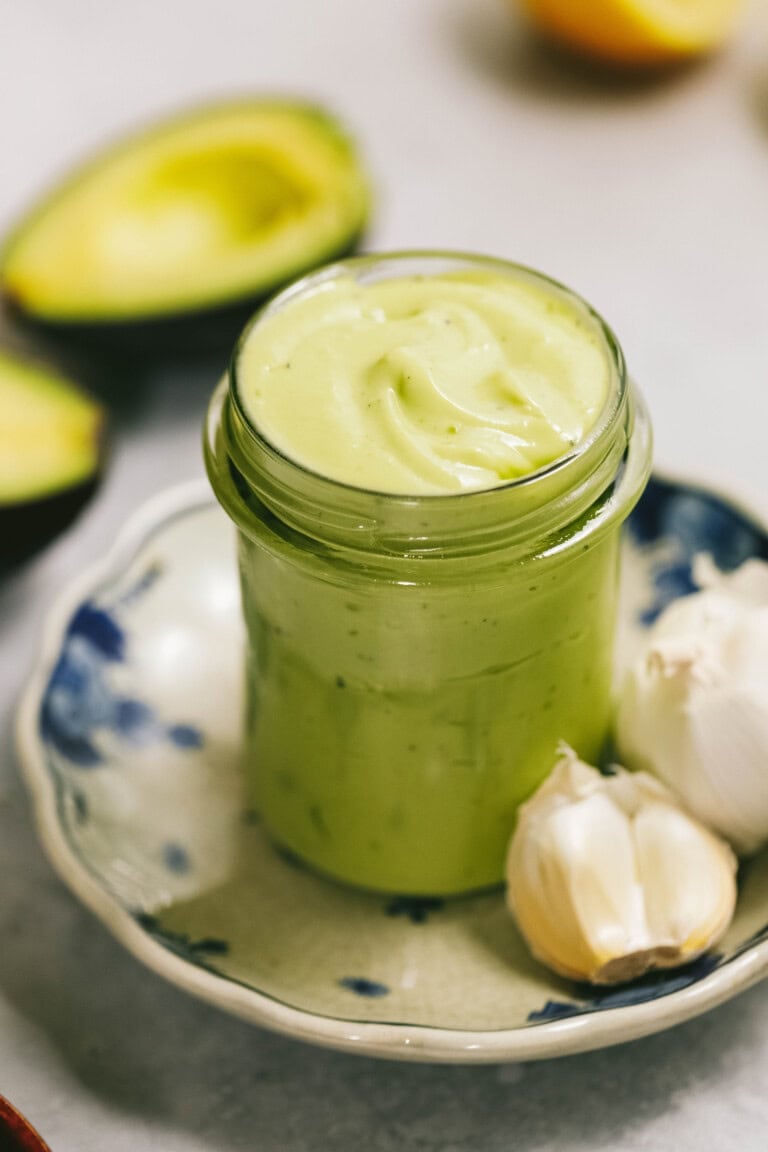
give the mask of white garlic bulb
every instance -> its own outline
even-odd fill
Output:
[[[607,985],[635,978],[651,969],[672,967],[691,961],[721,938],[731,920],[736,902],[736,859],[728,846],[687,814],[661,783],[646,774],[620,770],[608,777],[578,759],[572,749],[562,746],[560,759],[546,781],[521,809],[507,859],[508,903],[534,956],[563,976]]]
[[[704,589],[672,604],[651,629],[640,654],[625,678],[615,732],[620,756],[629,767],[650,771],[673,789],[692,813],[729,840],[739,853],[753,852],[768,840],[768,563],[751,559],[734,572],[725,576],[701,559],[694,567],[695,579]]]

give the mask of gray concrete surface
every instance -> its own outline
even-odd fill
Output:
[[[129,6],[80,0],[3,0],[0,9],[0,230],[74,158],[126,127],[189,102],[244,91],[294,91],[326,102],[346,118],[363,143],[378,186],[378,204],[370,246],[446,246],[485,251],[528,262],[570,283],[595,303],[615,327],[655,415],[658,464],[733,488],[754,504],[766,505],[768,394],[768,27],[765,9],[754,5],[729,53],[658,83],[600,79],[541,50],[499,0],[260,0],[134,0]],[[393,1065],[315,1050],[250,1028],[184,996],[136,964],[56,880],[37,844],[11,744],[15,701],[37,645],[46,608],[60,587],[107,547],[124,518],[154,491],[200,472],[199,429],[205,401],[225,358],[223,352],[203,364],[99,378],[98,387],[113,398],[113,456],[101,492],[69,534],[0,586],[0,1088],[38,1124],[55,1152],[237,1152],[358,1152],[522,1152],[640,1150],[748,1152],[768,1147],[768,988],[758,987],[709,1015],[666,1034],[602,1053],[524,1067],[446,1068]]]

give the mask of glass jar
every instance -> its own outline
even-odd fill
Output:
[[[238,356],[211,400],[205,442],[207,469],[217,497],[237,526],[243,606],[247,629],[247,768],[253,802],[271,838],[331,877],[370,889],[413,894],[452,895],[499,884],[517,807],[548,774],[562,739],[590,762],[600,758],[610,720],[613,637],[618,595],[620,526],[641,494],[650,470],[651,435],[646,410],[627,376],[620,346],[600,319],[613,370],[609,398],[594,427],[568,456],[531,475],[495,488],[447,495],[401,496],[355,488],[312,472],[279,452],[249,423],[238,393]],[[528,276],[560,294],[568,290],[529,271],[499,261],[437,253],[407,253],[350,260],[311,275],[280,294],[251,322],[257,324],[325,280],[344,274],[366,283],[385,277],[480,269]]]

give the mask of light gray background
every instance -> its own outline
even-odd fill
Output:
[[[536,47],[501,0],[132,0],[127,5],[83,0],[0,0],[0,230],[71,161],[125,128],[192,101],[250,91],[292,92],[324,101],[346,118],[363,144],[379,190],[371,246],[451,246],[516,258],[555,275],[585,294],[614,325],[654,414],[659,464],[723,484],[765,508],[768,393],[768,18],[754,5],[729,53],[656,84],[597,79]],[[401,1066],[328,1053],[260,1032],[193,1001],[141,968],[62,887],[39,852],[11,747],[16,697],[35,650],[46,608],[60,587],[107,548],[125,517],[157,489],[200,472],[199,424],[222,359],[182,371],[164,370],[119,382],[111,468],[97,498],[68,535],[0,589],[0,1089],[30,1115],[57,1152],[385,1150],[459,1152],[574,1150],[747,1150],[768,1148],[768,989],[761,987],[673,1032],[617,1049],[543,1064],[473,1069]]]

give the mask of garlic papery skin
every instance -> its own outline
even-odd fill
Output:
[[[732,918],[736,900],[736,859],[730,847],[683,810],[668,790],[658,781],[644,773],[617,772],[607,777],[578,759],[572,749],[561,746],[561,756],[547,780],[521,808],[507,858],[508,903],[522,934],[536,958],[565,977],[600,984],[617,983],[636,978],[651,969],[672,967],[689,962],[720,940]]]
[[[695,577],[705,588],[672,604],[652,627],[623,684],[616,722],[616,738],[619,756],[628,767],[649,771],[670,786],[694,815],[731,842],[738,853],[750,854],[768,841],[768,563],[752,559],[727,576],[700,561],[694,568]]]

